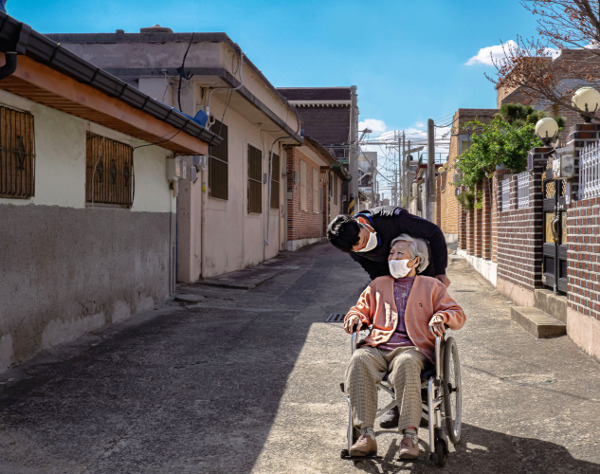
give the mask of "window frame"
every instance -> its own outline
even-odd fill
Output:
[[[317,168],[312,168],[312,198],[313,202],[312,205],[312,209],[313,213],[320,213],[320,192],[319,188],[320,180],[320,170]]]
[[[262,188],[263,184],[262,179],[262,151],[248,143],[247,152],[247,162],[248,166],[247,175],[247,214],[262,214]],[[257,192],[257,196],[253,195]]]
[[[31,199],[35,194],[35,164],[36,166],[34,117],[31,112],[18,109],[1,104],[0,109],[0,198],[15,199]]]
[[[270,205],[271,209],[278,209],[280,205],[280,168],[281,164],[280,155],[273,153],[271,159],[271,188]]]
[[[208,166],[208,194],[210,198],[227,201],[229,197],[229,189],[228,182],[229,178],[228,145],[228,126],[222,122],[215,119],[215,121],[211,128],[212,131],[222,137],[223,141],[217,145],[209,145]],[[220,169],[224,176],[220,177],[217,175],[217,169]],[[222,182],[218,182],[218,178],[221,178]]]
[[[129,208],[133,206],[135,194],[135,172],[133,152],[133,146],[89,131],[86,134],[86,170],[85,193],[86,204]],[[119,190],[112,187],[117,186],[119,181],[122,186]],[[97,156],[96,160],[91,156]],[[96,155],[99,151],[102,154]]]
[[[308,211],[308,202],[307,204],[308,199],[307,180],[307,164],[304,160],[300,160],[300,169],[299,173],[300,175],[299,183],[300,189],[300,194],[299,205],[301,211]]]

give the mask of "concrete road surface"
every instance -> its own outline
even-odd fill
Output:
[[[339,455],[346,442],[347,404],[339,388],[349,356],[348,338],[340,323],[324,322],[330,313],[345,313],[368,283],[367,274],[347,256],[325,243],[279,257],[258,266],[198,285],[179,286],[180,299],[112,327],[43,353],[32,362],[0,374],[0,473],[342,473],[443,472],[472,473],[600,473],[600,363],[580,351],[567,337],[538,341],[510,320],[510,303],[458,257],[452,257],[448,273],[452,281],[450,291],[468,315],[467,325],[453,334],[459,345],[463,382],[463,441],[451,451],[445,469],[436,468],[426,460],[427,430],[420,428],[422,459],[413,463],[398,461],[399,437],[391,430],[377,430],[380,460],[343,461]]]

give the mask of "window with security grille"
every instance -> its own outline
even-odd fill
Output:
[[[272,156],[271,183],[271,187],[270,208],[279,208],[280,198],[280,159],[278,155],[274,154]]]
[[[228,126],[215,119],[215,123],[211,126],[211,131],[222,137],[223,141],[217,145],[210,145],[209,150],[208,176],[209,182],[209,197],[228,200]]]
[[[258,149],[248,144],[248,188],[247,192],[248,202],[247,207],[248,213],[262,213],[262,152]]]
[[[0,111],[0,197],[25,199],[34,196],[35,163],[34,140],[34,123],[33,114],[1,106]]]
[[[319,170],[313,167],[312,190],[312,205],[313,209],[312,209],[314,213],[318,213],[320,209],[319,188]]]
[[[338,186],[338,180],[336,176],[333,176],[333,185],[334,183],[333,190],[334,204],[337,205],[338,203],[338,193],[339,195]]]
[[[305,211],[308,209],[307,204],[307,167],[306,162],[302,161],[300,163],[300,210]]]
[[[86,143],[86,201],[90,203],[108,204],[131,207],[133,203],[134,191],[133,148],[128,145],[88,132]]]

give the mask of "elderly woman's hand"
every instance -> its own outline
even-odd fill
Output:
[[[442,316],[437,314],[433,316],[429,322],[429,327],[430,331],[434,333],[437,336],[442,336],[445,330],[444,321]]]
[[[344,326],[344,330],[348,333],[350,334],[358,330],[358,329],[361,325],[361,323],[360,318],[356,315],[352,315],[345,321]]]

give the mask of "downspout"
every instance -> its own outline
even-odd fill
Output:
[[[5,52],[5,64],[0,69],[0,80],[1,80],[9,76],[15,72],[17,67],[17,57],[18,53],[13,51],[8,51],[10,52]]]
[[[206,166],[202,166],[201,171],[201,208],[200,237],[200,262],[201,264],[200,279],[205,278],[205,253],[206,245],[205,241],[206,237],[206,214],[208,194],[207,191],[207,185],[206,181],[208,164],[208,154],[206,157],[207,162]],[[191,189],[190,191],[190,204],[192,200]]]

